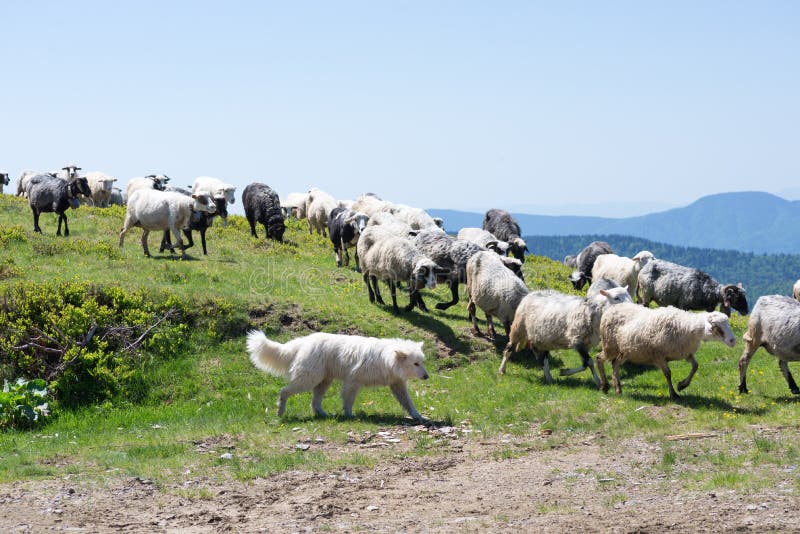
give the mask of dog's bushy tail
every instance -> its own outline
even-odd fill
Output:
[[[269,340],[262,331],[252,330],[247,334],[247,351],[249,352],[251,362],[258,368],[273,375],[278,376],[285,377],[294,358],[294,355],[285,351],[282,344]]]

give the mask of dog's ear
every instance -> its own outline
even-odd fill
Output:
[[[405,360],[408,356],[407,354],[399,350],[395,350],[395,358],[398,360]]]

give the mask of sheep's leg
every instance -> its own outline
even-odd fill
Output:
[[[496,334],[492,315],[488,313],[485,313],[487,324],[487,334],[490,340],[493,341],[495,340]]]
[[[739,393],[749,393],[746,383],[746,374],[749,363],[750,360],[758,348],[749,337],[747,333],[742,337],[745,341],[745,348],[738,364],[739,370]]]
[[[399,313],[399,308],[397,304],[396,291],[396,284],[394,280],[391,279],[387,281],[390,288],[390,294],[391,292],[393,310],[395,313]],[[413,306],[413,299],[409,304],[409,305],[404,308],[404,311],[409,312]]]
[[[159,248],[159,253],[161,253],[167,249],[173,250],[170,236],[169,231],[164,231],[163,234],[161,244]]]
[[[342,385],[341,395],[343,404],[343,412],[346,417],[353,417],[352,409],[355,399],[360,389],[360,385],[353,381],[345,381]]]
[[[675,401],[679,400],[681,398],[675,390],[672,383],[671,372],[668,362],[666,360],[662,360],[656,364],[661,368],[667,382],[669,390],[670,398]]]
[[[544,351],[542,354],[542,361],[544,377],[547,384],[553,384],[554,380],[551,374],[549,363],[549,357],[550,355],[549,351]]]
[[[255,223],[256,223],[255,219],[252,215],[248,215],[247,218],[251,231],[251,236],[254,237],[258,237],[257,235]]]
[[[375,294],[377,302],[382,305],[386,305],[382,298],[379,287],[379,281],[376,275],[370,277]]]
[[[800,394],[800,390],[797,385],[790,371],[788,366],[788,362],[784,360],[779,360],[779,365],[781,372],[786,380],[792,394],[796,395]]]
[[[698,368],[698,364],[692,353],[687,358],[691,365],[691,369],[689,375],[677,385],[680,392],[690,385],[694,375]]]
[[[338,261],[337,266],[349,266],[349,254],[347,249],[347,245],[342,238],[340,245],[340,249],[344,255],[344,261],[341,260],[341,252],[337,258]]]
[[[370,281],[370,278],[368,273],[364,273],[363,275],[363,279],[367,287],[368,291],[369,299],[370,303],[374,303],[375,301],[375,295],[372,288]]]
[[[141,242],[145,256],[150,258],[150,255],[147,240],[149,234],[149,230],[143,229],[143,233],[141,238]]]
[[[358,250],[357,247],[354,255],[355,261],[355,268],[356,272],[361,272],[360,262],[358,252]]]
[[[413,302],[424,312],[428,313],[429,311],[423,300],[421,293],[418,289],[413,292]]]
[[[612,378],[615,392],[618,394],[621,394],[621,383],[619,375],[622,362],[622,359],[618,357],[612,361],[612,372],[613,370]]]
[[[457,278],[451,278],[447,280],[451,291],[451,298],[450,302],[444,303],[437,303],[436,308],[440,310],[445,310],[459,302],[458,289],[458,285],[459,283]]]
[[[606,375],[605,370],[605,360],[606,358],[604,352],[600,351],[596,356],[597,371],[599,376],[598,388],[604,393],[608,393],[609,386]]]
[[[58,220],[58,224],[57,235],[61,236],[61,225],[62,219],[64,224],[64,237],[69,237],[69,231],[67,221],[66,213],[63,212],[58,214],[59,215]]]
[[[322,402],[325,394],[332,382],[332,378],[326,378],[314,387],[312,399],[312,408],[315,414],[321,417],[326,417],[329,415],[322,409]]]
[[[409,415],[416,420],[424,423],[426,420],[415,408],[407,390],[405,383],[399,382],[390,384],[390,389],[396,399]]]
[[[477,316],[476,311],[476,306],[474,302],[470,301],[468,305],[468,315],[473,325],[473,330],[476,335],[483,336],[478,326]]]
[[[513,354],[513,345],[511,341],[509,341],[506,346],[503,352],[503,356],[500,367],[497,374],[504,375],[505,373],[505,368],[507,363],[510,359]]]
[[[341,257],[338,246],[334,245],[334,252],[336,264],[337,268],[342,266],[342,262]]]
[[[39,219],[40,213],[36,208],[32,207],[33,216],[34,222],[34,232],[37,233],[42,233],[42,231],[39,225]]]
[[[184,248],[190,248],[194,246],[193,238],[191,229],[187,230],[183,230],[184,234],[187,239],[188,243]],[[201,228],[199,231],[201,238],[201,243],[204,255],[207,255],[206,241],[205,238],[206,228]]]

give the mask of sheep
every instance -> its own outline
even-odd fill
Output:
[[[568,267],[575,268],[577,267],[577,256],[575,255],[566,255],[563,260],[563,264]]]
[[[648,307],[652,300],[662,307],[670,305],[686,310],[697,310],[712,311],[720,304],[720,311],[730,317],[732,307],[744,316],[749,310],[745,290],[740,283],[736,285],[730,284],[722,285],[705,272],[662,260],[655,260],[648,263],[638,275],[639,291],[639,302]]]
[[[492,250],[501,255],[508,255],[509,245],[507,242],[500,240],[490,232],[480,228],[470,227],[459,229],[457,236],[458,239],[472,242],[484,248]]]
[[[600,384],[589,351],[600,342],[600,321],[604,313],[609,306],[632,301],[626,287],[619,287],[615,282],[603,279],[596,282],[590,290],[591,295],[584,297],[569,295],[552,290],[536,291],[525,296],[518,306],[498,373],[504,375],[506,365],[515,350],[519,351],[528,346],[536,356],[542,359],[545,380],[548,384],[553,382],[549,367],[549,356],[551,350],[572,349],[580,354],[582,361],[581,367],[560,370],[562,376],[572,375],[589,367],[596,385]]]
[[[193,211],[188,228],[183,228],[183,232],[188,242],[184,247],[185,250],[194,246],[192,231],[199,231],[201,238],[201,243],[204,255],[207,255],[206,235],[207,229],[213,225],[213,219],[217,216],[223,217],[227,216],[227,203],[224,198],[212,199],[215,207],[215,212]],[[174,253],[174,247],[172,246],[169,229],[163,232],[162,242],[158,252],[162,252],[168,248]],[[179,187],[167,186],[165,192],[176,192],[184,195],[188,197],[192,196],[191,191]]]
[[[356,246],[360,235],[366,228],[369,218],[366,214],[361,213],[342,207],[337,207],[331,212],[328,224],[329,238],[333,245],[335,258],[337,267],[345,266],[349,266],[349,259],[348,248]],[[360,272],[360,263],[358,257],[358,251],[356,248],[356,258],[357,272]],[[341,255],[342,251],[344,255],[344,262]]]
[[[224,198],[227,203],[231,205],[235,204],[235,193],[236,187],[231,184],[226,183],[214,177],[204,176],[200,176],[193,181],[192,192],[196,194],[203,193],[207,193],[213,198]]]
[[[16,196],[27,197],[27,189],[31,178],[35,176],[46,175],[56,178],[67,179],[63,176],[60,176],[58,172],[55,171],[51,172],[43,172],[32,170],[25,170],[18,176]],[[59,173],[62,175],[65,173]]]
[[[440,228],[444,230],[444,220],[440,217],[433,217],[433,222]]]
[[[396,283],[403,280],[409,284],[410,302],[404,309],[407,313],[416,305],[423,311],[428,311],[419,291],[425,287],[433,288],[436,284],[436,277],[445,275],[446,271],[418,250],[408,239],[386,234],[384,230],[372,230],[368,228],[359,238],[358,247],[363,273],[363,278],[367,288],[370,302],[384,303],[378,287],[378,279],[386,280],[390,288],[395,313],[399,312],[396,299]],[[363,246],[362,239],[372,240],[370,247]]]
[[[111,192],[109,199],[109,205],[115,205],[123,206],[126,204],[127,198],[120,188],[114,187]]]
[[[800,279],[799,279],[794,283],[792,291],[793,298],[799,301],[800,301]]]
[[[4,171],[0,171],[0,194],[3,194],[4,188],[5,185],[9,185],[10,184],[9,175],[8,173]]]
[[[182,260],[187,258],[179,230],[189,228],[193,212],[205,212],[212,213],[216,212],[215,200],[209,195],[204,193],[194,194],[190,197],[178,192],[167,192],[150,189],[141,189],[136,191],[129,197],[124,224],[120,233],[119,247],[122,248],[126,233],[134,226],[140,226],[143,230],[141,241],[145,256],[150,257],[147,239],[149,232],[155,230],[169,230],[175,238],[181,251]]]
[[[130,198],[134,191],[143,189],[148,190],[156,190],[163,191],[165,190],[170,179],[168,176],[161,174],[153,174],[143,177],[136,177],[131,179],[128,183],[126,189],[126,198]]]
[[[266,236],[281,242],[286,228],[278,194],[271,188],[265,184],[256,182],[245,187],[242,196],[242,202],[244,206],[246,217],[249,223],[252,237],[258,237],[255,226],[257,222],[264,226]]]
[[[632,299],[636,297],[638,285],[638,276],[640,271],[650,261],[655,258],[650,251],[640,251],[632,258],[622,257],[615,254],[604,254],[597,257],[592,270],[592,280],[604,278],[614,281],[621,285],[627,286]]]
[[[34,225],[34,232],[41,233],[42,231],[39,225],[39,217],[42,212],[54,212],[58,214],[58,226],[56,235],[61,236],[61,224],[64,223],[64,237],[69,236],[69,232],[66,211],[69,207],[76,208],[80,206],[79,195],[91,195],[87,180],[83,177],[77,177],[69,181],[55,177],[50,174],[41,174],[29,178],[26,192],[33,215]]]
[[[759,298],[754,306],[743,338],[745,345],[743,353],[739,361],[739,393],[749,393],[746,383],[746,374],[750,359],[761,346],[769,353],[777,357],[779,361],[779,367],[792,394],[799,395],[800,391],[788,367],[788,362],[800,360],[800,302],[787,296],[779,295],[766,295]]]
[[[102,172],[93,171],[86,174],[87,181],[92,192],[91,199],[94,206],[99,207],[109,207],[114,182],[118,180]]]
[[[524,263],[525,260],[525,252],[529,250],[525,242],[520,238],[521,230],[519,225],[515,219],[506,211],[497,209],[490,209],[485,215],[482,228],[490,232],[503,241],[509,243],[509,252],[515,257]]]
[[[373,193],[365,193],[357,198],[351,209],[367,214],[371,219],[376,214],[380,212],[389,212],[394,205],[391,202],[385,201]]]
[[[573,286],[576,290],[581,290],[587,282],[591,282],[592,278],[592,270],[597,257],[603,254],[612,254],[613,250],[608,243],[600,241],[594,241],[582,249],[577,256],[575,270],[570,276],[570,280]]]
[[[306,214],[308,222],[309,234],[312,234],[316,230],[318,234],[325,236],[327,232],[327,227],[331,211],[338,207],[337,201],[329,194],[317,188],[309,189],[306,206]]]
[[[386,230],[393,232],[396,236],[405,237],[416,235],[418,232],[405,222],[400,220],[389,212],[377,212],[370,216],[369,215],[368,227],[380,226]]]
[[[444,233],[444,231],[439,227],[431,216],[424,210],[401,204],[395,204],[390,211],[397,219],[408,224],[413,230],[432,230]]]
[[[477,323],[476,307],[482,308],[486,316],[488,337],[493,340],[497,337],[492,318],[496,316],[502,323],[508,336],[510,332],[510,327],[519,302],[529,293],[527,287],[523,281],[507,268],[505,264],[496,253],[489,251],[482,251],[473,255],[467,262],[466,277],[467,292],[469,296],[468,313],[473,325],[474,332],[478,335],[482,335]]]
[[[299,220],[306,218],[306,205],[308,193],[303,193],[293,192],[288,194],[285,198],[280,200],[281,207],[285,210],[284,217],[287,218],[291,216]]]
[[[458,289],[458,283],[466,281],[466,269],[468,260],[477,253],[486,250],[482,247],[472,242],[456,239],[442,232],[431,230],[426,230],[418,233],[414,240],[416,247],[441,267],[449,270],[448,276],[439,281],[447,281],[451,291],[451,301],[436,303],[436,309],[445,310],[459,302]],[[506,266],[510,269],[521,279],[523,278],[520,261],[513,258],[501,258]]]
[[[661,368],[667,382],[671,399],[676,401],[680,398],[673,387],[669,365],[670,361],[686,359],[692,366],[688,376],[678,384],[678,390],[682,390],[689,386],[698,366],[694,356],[701,342],[711,340],[723,342],[731,348],[735,345],[735,338],[726,315],[717,311],[696,313],[672,307],[650,309],[630,303],[610,307],[604,314],[599,325],[602,341],[602,352],[597,355],[597,364],[600,377],[600,389],[606,394],[609,388],[605,373],[604,363],[608,361],[612,364],[614,388],[617,394],[622,394],[618,371],[625,360],[637,364],[650,364]]]

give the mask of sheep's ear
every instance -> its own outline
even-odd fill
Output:
[[[399,350],[395,350],[395,359],[398,360],[402,361],[406,359],[407,359],[408,355],[405,353]]]
[[[602,296],[607,297],[609,296],[609,293],[605,290],[600,290],[599,292]]]
[[[624,288],[622,289],[625,289],[627,291],[629,286],[627,285],[626,285],[622,287]]]
[[[737,285],[738,288],[743,289],[744,289],[743,286],[742,282],[739,282]]]

